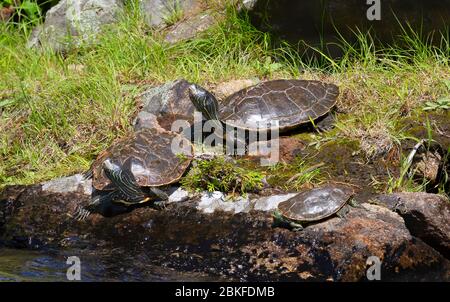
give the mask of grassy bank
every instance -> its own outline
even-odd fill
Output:
[[[25,48],[28,34],[4,23],[0,25],[0,169],[0,187],[12,184],[28,184],[85,170],[99,151],[107,147],[113,139],[127,134],[131,129],[131,122],[136,111],[135,97],[147,87],[179,78],[183,78],[206,86],[233,79],[257,77],[261,79],[282,78],[319,79],[336,83],[341,88],[337,129],[314,139],[319,140],[334,138],[358,140],[368,159],[378,151],[371,149],[380,137],[387,138],[386,144],[398,144],[406,135],[399,126],[402,119],[421,113],[425,103],[450,94],[443,80],[450,79],[450,44],[448,33],[443,35],[440,47],[432,47],[407,30],[402,38],[409,47],[375,47],[369,36],[360,34],[358,46],[341,43],[346,55],[339,61],[322,54],[318,61],[303,61],[290,45],[273,47],[270,36],[255,30],[244,17],[238,17],[231,9],[226,13],[223,21],[197,39],[172,45],[165,44],[159,34],[148,29],[136,8],[128,7],[119,24],[106,28],[95,46],[83,46],[63,56],[46,51],[41,52]]]

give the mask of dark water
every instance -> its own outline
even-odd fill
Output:
[[[80,256],[81,266],[81,281],[160,281],[218,281],[219,278],[197,273],[191,273],[179,272],[168,268],[145,264],[145,262],[138,259],[117,259],[113,256],[87,255]],[[60,281],[64,282],[68,280],[65,273],[71,264],[66,264],[67,257],[72,253],[66,251],[63,255],[26,250],[6,249],[0,249],[0,282],[17,281],[41,281],[45,282]],[[73,255],[79,254],[74,251]]]

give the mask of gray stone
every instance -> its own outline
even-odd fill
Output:
[[[140,8],[144,16],[145,21],[149,26],[156,27],[163,27],[166,23],[166,19],[172,14],[178,10],[180,10],[185,14],[190,11],[194,10],[199,7],[201,1],[197,0],[140,0],[139,3]]]
[[[296,193],[288,193],[290,194],[285,194],[268,196],[257,198],[257,199],[253,201],[255,210],[264,211],[269,211],[277,209],[278,204],[291,198],[298,194]]]
[[[90,195],[92,192],[92,181],[89,179],[87,180],[83,178],[82,174],[76,174],[74,175],[55,179],[42,183],[42,189],[44,192],[57,193],[65,194],[70,193],[80,192],[86,195]]]
[[[41,24],[33,28],[29,38],[26,45],[28,49],[29,48],[35,48],[40,46],[39,36],[40,36],[43,29],[43,25]]]
[[[213,213],[216,211],[222,211],[234,213],[234,214],[243,212],[247,212],[251,210],[250,202],[248,198],[239,197],[235,200],[227,200],[226,196],[222,192],[216,191],[214,192],[203,192],[201,195],[199,203],[198,201],[197,209],[203,212],[208,214]]]
[[[439,251],[445,256],[450,259],[450,201],[445,197],[440,195],[419,192],[417,193],[397,193],[389,195],[382,195],[378,197],[375,203],[383,205],[396,212],[402,216],[405,221],[406,226],[412,235],[420,238],[425,242]]]
[[[156,116],[154,114],[144,111],[140,111],[142,112],[139,112],[134,122],[134,130],[137,131],[144,129],[149,129],[160,128],[160,126]]]
[[[242,79],[232,80],[225,82],[219,83],[212,91],[216,97],[220,100],[222,100],[235,93],[241,90],[254,85],[258,84],[260,81],[257,77],[252,79]]]
[[[205,31],[217,22],[217,17],[213,16],[211,11],[207,11],[202,13],[198,14],[179,23],[172,27],[168,32],[165,37],[165,41],[169,43],[177,43],[177,42],[193,38],[198,34]]]
[[[170,194],[168,202],[171,203],[182,202],[188,200],[190,196],[189,197],[189,192],[180,187]]]
[[[57,52],[63,52],[74,46],[77,46],[82,43],[92,43],[103,25],[116,22],[118,14],[122,9],[123,5],[121,0],[62,0],[48,11],[43,25],[35,30],[28,43],[28,47],[38,47],[36,46],[48,47]]]
[[[250,10],[254,8],[257,3],[258,0],[242,0],[240,4],[239,9],[243,9]]]
[[[195,108],[188,95],[187,90],[190,84],[190,83],[183,79],[181,79],[163,84],[163,85],[151,88],[142,93],[139,97],[139,101],[143,107],[142,111],[138,114],[138,118],[134,122],[134,127],[136,131],[146,127],[146,125],[153,125],[155,122],[153,117],[142,112],[150,113],[155,116],[158,124],[163,128],[171,131],[173,122],[176,120],[182,120],[190,124],[194,122],[194,116]]]

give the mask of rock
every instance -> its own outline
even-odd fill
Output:
[[[1,7],[0,10],[0,22],[5,22],[9,21],[15,11],[15,8],[11,5],[12,6],[5,7]]]
[[[375,205],[365,204],[358,208],[352,208],[345,219],[336,217],[308,226],[301,232],[293,232],[285,229],[272,227],[271,211],[216,211],[208,214],[197,208],[205,199],[191,199],[187,201],[168,204],[165,210],[158,211],[148,207],[137,208],[129,213],[108,218],[95,214],[88,217],[86,221],[73,221],[68,214],[75,210],[78,204],[91,198],[80,191],[62,194],[43,191],[41,185],[7,188],[0,199],[0,242],[9,247],[70,249],[77,248],[77,255],[83,258],[83,253],[110,254],[114,253],[115,259],[125,259],[131,250],[134,256],[145,260],[147,264],[154,264],[183,271],[205,272],[250,281],[292,281],[309,280],[366,281],[367,259],[372,256],[378,257],[381,262],[381,281],[450,281],[450,262],[432,248],[409,233],[401,217],[387,208]]]
[[[168,202],[170,203],[174,203],[181,202],[185,201],[189,199],[189,192],[180,187],[170,194]]]
[[[426,151],[425,153],[419,154],[417,159],[418,161],[415,166],[416,169],[413,168],[411,169],[416,170],[415,176],[423,180],[423,178],[432,183],[436,183],[443,161],[442,156],[437,151],[431,152],[433,151]]]
[[[81,43],[91,43],[95,41],[95,37],[103,25],[116,22],[118,13],[122,11],[123,7],[121,0],[62,0],[48,11],[46,15],[44,24],[34,30],[28,43],[28,47],[48,47],[55,51],[60,52],[67,51],[70,47],[79,45]]]
[[[393,0],[373,1],[368,5],[369,1],[349,0],[350,1],[334,0],[321,1],[311,0],[258,0],[254,1],[248,1],[249,13],[251,21],[258,29],[271,32],[281,40],[287,40],[295,44],[301,41],[313,46],[319,46],[323,43],[333,56],[337,56],[342,54],[340,47],[332,43],[340,42],[339,35],[349,43],[357,42],[354,32],[360,31],[364,33],[370,28],[376,35],[378,41],[386,43],[391,42],[402,35],[402,27],[398,25],[399,20],[404,27],[409,24],[425,36],[433,32],[444,32],[447,25],[446,20],[450,20],[450,0],[436,1],[419,0],[412,2],[408,0]],[[377,20],[369,20],[367,14],[375,2],[381,3],[380,14],[381,21]],[[435,42],[440,43],[440,35],[435,35]]]
[[[410,160],[411,165],[408,170],[408,175],[413,176],[419,182],[427,181],[427,188],[437,187],[441,182],[443,183],[447,180],[444,171],[446,163],[446,158],[445,157],[446,151],[436,142],[432,142],[424,139],[415,144],[408,156],[408,160]]]
[[[197,11],[200,7],[201,1],[197,0],[185,0],[181,1],[177,0],[139,0],[139,6],[144,16],[145,21],[149,26],[156,27],[163,27],[166,23],[166,19],[170,17],[171,15],[179,13],[184,15],[188,13],[193,11]]]
[[[154,121],[154,117],[141,112],[149,113],[155,116],[159,125],[166,130],[171,130],[174,121],[178,120],[185,121],[191,125],[194,121],[194,114],[195,108],[188,95],[187,89],[190,83],[183,79],[167,83],[157,87],[150,88],[140,95],[139,100],[143,107],[142,111],[138,114],[138,118],[134,122],[135,130],[139,130],[146,125],[153,125]]]
[[[92,179],[85,180],[82,174],[77,174],[72,176],[59,178],[50,181],[42,183],[42,189],[44,192],[55,193],[59,193],[63,194],[67,193],[80,192],[80,190],[83,194],[90,195],[92,192]]]
[[[43,29],[43,24],[40,24],[35,27],[32,30],[27,42],[26,45],[27,48],[38,48],[41,46],[39,38]]]
[[[296,193],[291,193],[287,194],[284,194],[268,196],[261,197],[253,201],[254,205],[254,209],[260,211],[271,211],[277,209],[278,204],[291,198],[298,194]]]
[[[140,111],[142,112],[139,112],[134,122],[134,130],[137,131],[144,129],[146,129],[161,128],[161,127],[156,116],[154,114],[144,111]]]
[[[260,82],[259,79],[255,78],[256,79],[243,79],[233,80],[221,83],[216,86],[212,91],[216,97],[220,100],[224,100],[227,97],[241,90],[246,88],[257,84]]]
[[[178,23],[169,29],[165,37],[165,41],[172,44],[181,41],[190,39],[194,37],[198,34],[205,31],[213,25],[217,23],[217,16],[213,15],[212,11],[206,11],[191,17]]]
[[[250,210],[250,202],[248,198],[239,197],[235,200],[227,200],[226,196],[222,192],[217,191],[213,192],[204,192],[201,196],[200,201],[197,206],[197,209],[205,213],[213,213],[217,211],[222,211],[234,213],[247,212]]]
[[[259,0],[243,0],[238,4],[240,4],[239,9],[242,10],[250,10],[254,8],[258,1]]]
[[[432,263],[439,258],[438,253],[429,248],[424,248],[425,244],[419,240],[413,239],[405,227],[402,218],[376,205],[363,204],[361,209],[353,209],[344,219],[334,218],[312,226],[305,230],[304,236],[311,244],[308,255],[335,264],[331,273],[333,280],[349,281],[365,279],[367,259],[372,256],[378,257],[381,262],[381,280],[385,281],[398,279],[392,279],[388,272],[390,270],[400,271],[419,267],[424,262]],[[406,277],[407,280],[421,280],[420,275]],[[450,262],[444,261],[446,266]]]
[[[266,164],[271,163],[283,162],[287,163],[292,162],[301,151],[305,149],[306,145],[301,140],[291,137],[281,137],[277,140],[274,139],[269,141],[259,141],[249,144],[249,151],[248,156],[253,157],[259,158],[268,160]]]
[[[409,230],[411,234],[419,238],[443,254],[446,258],[450,259],[450,202],[446,197],[439,195],[419,192],[417,193],[397,193],[389,195],[382,195],[377,198],[375,202],[386,206],[399,214],[404,218],[406,226]]]

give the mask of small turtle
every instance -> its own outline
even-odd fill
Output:
[[[159,128],[136,131],[132,136],[118,140],[109,148],[101,153],[93,163],[89,171],[85,175],[86,179],[92,177],[92,184],[95,190],[91,202],[86,206],[80,209],[76,217],[81,220],[85,218],[93,211],[103,213],[116,210],[120,212],[132,205],[141,204],[146,202],[159,200],[163,201],[168,199],[168,195],[158,187],[165,186],[178,181],[190,164],[192,159],[193,149],[191,142],[179,134]],[[180,148],[178,155],[171,148],[175,145]],[[159,205],[160,201],[153,203]],[[183,154],[188,156],[178,156]]]
[[[336,104],[339,91],[338,86],[317,81],[299,80],[273,80],[260,83],[236,92],[224,100],[220,107],[214,95],[196,84],[189,85],[189,95],[196,108],[209,120],[222,122],[230,126],[251,131],[269,130],[276,127],[281,131],[286,131],[302,124],[308,123],[327,114]],[[274,121],[279,121],[273,126],[263,128],[259,125],[267,125]],[[219,123],[215,123],[218,127],[223,126]]]
[[[289,199],[280,203],[277,210],[273,214],[275,225],[285,225],[296,231],[304,229],[303,228],[302,224],[306,224],[324,219],[336,214],[340,217],[344,217],[348,210],[347,204],[354,206],[358,206],[352,198],[353,194],[354,194],[352,189],[341,186],[327,185],[322,187],[316,188],[300,193]]]

